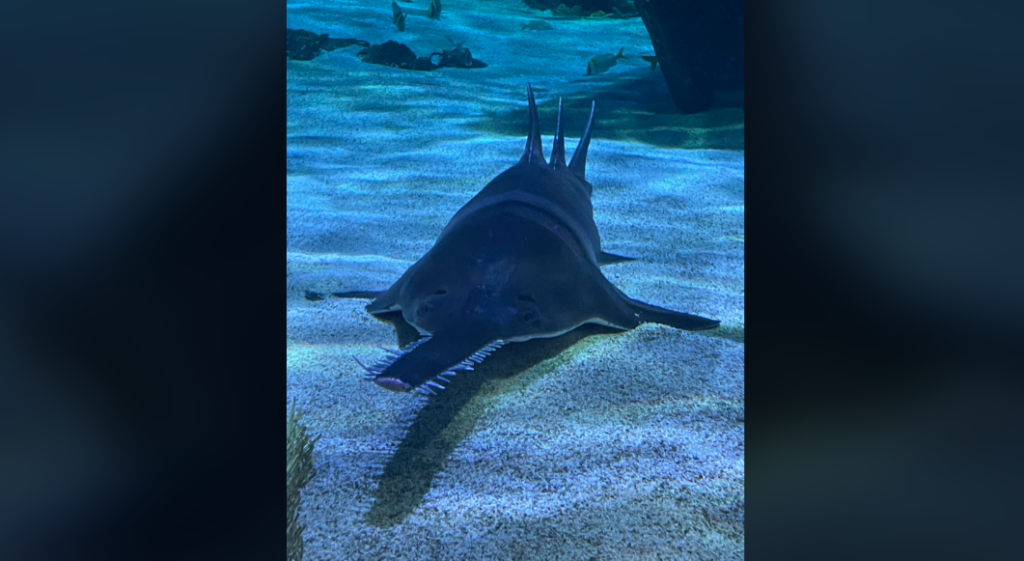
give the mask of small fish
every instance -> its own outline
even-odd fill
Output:
[[[431,0],[430,4],[427,9],[426,12],[427,17],[431,19],[438,20],[440,19],[441,9],[441,5],[440,0]]]
[[[396,26],[400,32],[404,31],[406,18],[406,15],[394,0],[392,1],[393,17],[393,22]]]
[[[623,53],[624,48],[620,48],[618,55],[604,54],[596,56],[589,61],[587,68],[587,74],[588,76],[605,72],[617,64],[617,59],[624,58]]]
[[[656,69],[658,62],[657,56],[641,56],[640,58],[647,62],[651,63],[651,70],[652,72]]]
[[[528,22],[523,24],[521,30],[541,31],[550,30],[554,29],[552,25],[542,20],[532,20]]]
[[[431,0],[431,1],[427,9],[409,9],[403,12],[403,20],[405,15],[423,16],[435,20],[440,20],[441,6],[440,0]],[[393,0],[392,4],[395,20],[397,25],[398,14],[401,10]]]

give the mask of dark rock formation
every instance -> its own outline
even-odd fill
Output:
[[[528,22],[521,25],[521,30],[524,31],[528,30],[533,31],[542,31],[553,30],[554,28],[552,25],[543,20],[532,20]]]
[[[462,47],[460,43],[455,48],[431,54],[430,59],[432,62],[434,56],[439,56],[437,67],[471,68],[486,68],[487,64],[477,59],[474,59],[469,49]]]
[[[329,51],[355,44],[366,47],[369,43],[361,40],[344,38],[334,39],[330,38],[325,34],[317,34],[304,30],[295,30],[287,28],[287,57],[292,60],[308,61],[314,59],[325,51]]]
[[[713,90],[742,90],[744,70],[743,0],[636,0],[636,6],[649,32],[659,65],[666,80],[676,106],[684,113],[695,113],[711,108],[713,101],[712,94]]]
[[[373,45],[363,49],[357,54],[364,62],[412,70],[429,71],[444,67],[467,68],[485,68],[488,64],[473,58],[469,50],[458,45],[455,48],[432,54],[427,57],[417,57],[409,47],[391,40],[379,45]],[[440,57],[437,65],[432,62],[434,56]]]
[[[417,57],[409,47],[403,44],[390,40],[382,44],[369,46],[359,51],[357,54],[363,62],[406,69],[422,69],[417,67]]]
[[[550,10],[555,16],[600,17],[636,17],[637,11],[633,5],[632,0],[523,0],[524,4],[532,8],[544,11]]]

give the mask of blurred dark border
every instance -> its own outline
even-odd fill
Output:
[[[1024,241],[1024,197],[1019,168],[1022,116],[1022,7],[1009,3],[836,1],[747,3],[746,223],[747,559],[954,559],[999,557],[1019,548],[1014,537],[1020,524],[1022,387],[1020,362]]]
[[[0,196],[0,372],[0,455],[0,549],[5,559],[280,559],[285,554],[283,444],[286,417],[283,290],[285,245],[285,5],[281,0],[239,2],[55,2],[4,7],[2,114],[3,190]]]
[[[285,412],[283,282],[285,157],[283,1],[15,5],[4,8],[0,215],[0,430],[2,451],[0,545],[8,559],[177,559],[280,558],[284,551],[281,437]],[[747,558],[876,559],[990,558],[1010,552],[1020,520],[1020,430],[1021,194],[1018,166],[1021,109],[1019,9],[990,3],[763,2],[747,5],[747,394]]]

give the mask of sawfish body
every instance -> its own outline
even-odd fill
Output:
[[[691,331],[716,328],[718,321],[654,306],[628,297],[603,277],[599,266],[631,259],[602,252],[591,201],[592,187],[585,179],[586,159],[594,116],[593,104],[588,125],[569,164],[565,160],[560,100],[558,122],[550,163],[544,160],[536,105],[532,90],[528,85],[530,129],[525,152],[518,163],[496,177],[453,216],[433,246],[386,291],[337,293],[339,297],[374,298],[366,308],[372,314],[399,311],[424,337],[367,369],[370,379],[388,390],[430,392],[458,370],[470,370],[493,350],[506,343],[558,336],[590,322],[627,330],[649,321]]]

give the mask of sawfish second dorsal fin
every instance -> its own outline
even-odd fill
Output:
[[[564,130],[562,124],[562,98],[559,98],[558,115],[556,127],[556,131],[549,165],[554,170],[566,169],[564,142]]]
[[[568,170],[581,179],[585,181],[585,173],[587,153],[590,141],[596,106],[596,102],[592,102],[592,106],[590,116],[585,131],[579,142],[571,160],[568,166]]]
[[[530,120],[529,127],[529,133],[525,150],[520,162],[530,162],[544,164],[544,158],[541,137],[537,107],[531,85],[528,83],[529,116]]]

